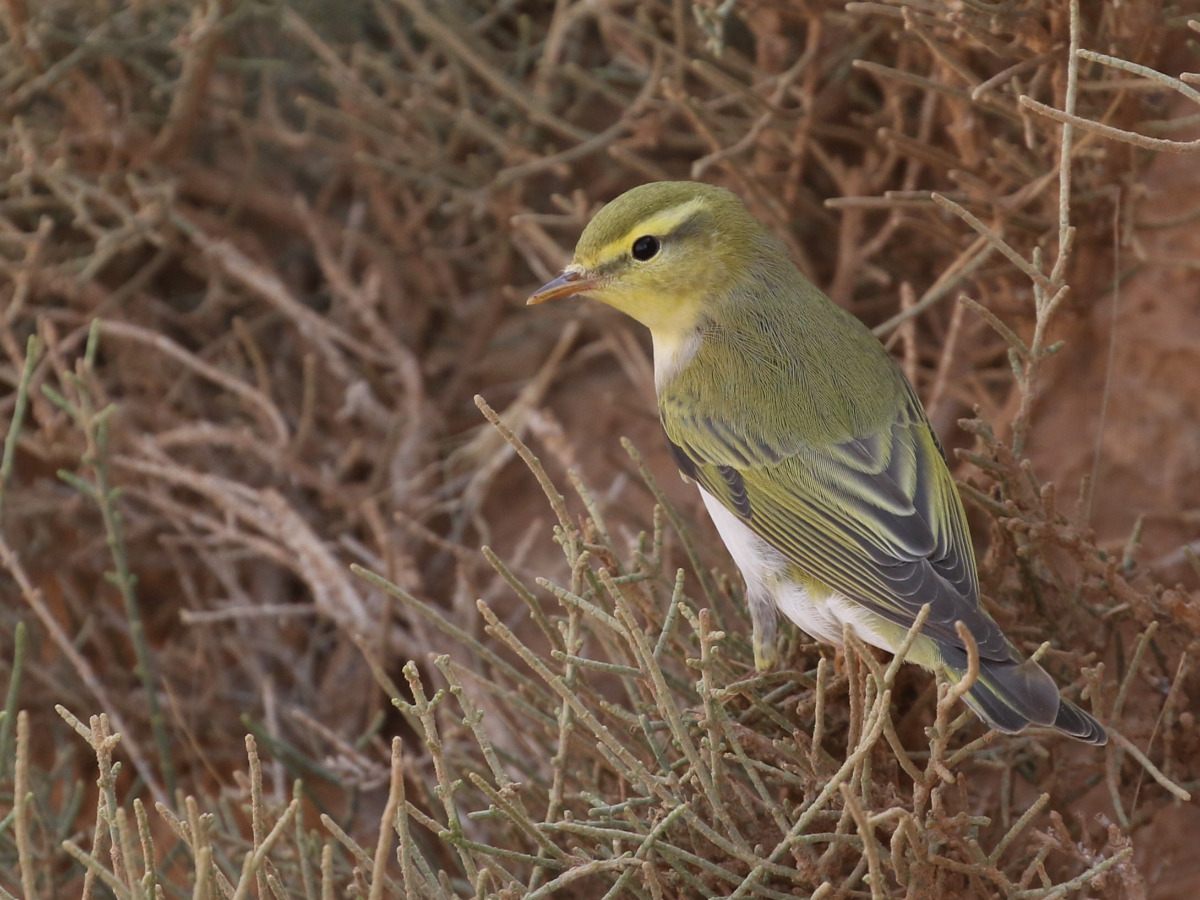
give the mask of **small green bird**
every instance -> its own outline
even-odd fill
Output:
[[[915,391],[895,362],[864,324],[828,299],[789,260],[783,246],[730,191],[700,183],[664,182],[636,187],[605,206],[585,228],[570,266],[529,298],[530,305],[585,292],[641,322],[652,334],[656,388],[662,423],[681,474],[698,484],[706,508],[745,579],[758,669],[774,665],[776,610],[818,640],[839,645],[847,623],[861,640],[894,653],[924,604],[932,610],[906,659],[958,681],[969,662],[955,623],[962,620],[979,646],[980,675],[963,699],[991,727],[1013,734],[1032,724],[1049,726],[1088,743],[1105,744],[1106,732],[1092,716],[1061,696],[1052,678],[1033,660],[1024,659],[980,604],[975,560],[961,499]]]

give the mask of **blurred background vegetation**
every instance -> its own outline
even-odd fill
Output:
[[[1200,831],[1198,705],[1200,475],[1198,78],[1195,8],[1154,0],[1107,4],[1033,0],[648,0],[75,2],[0,0],[0,418],[5,434],[0,501],[0,889],[14,896],[686,897],[1195,897],[1200,868],[1188,837]],[[599,205],[636,183],[696,178],[731,187],[785,240],[797,264],[892,346],[924,399],[968,498],[989,606],[1011,636],[1045,663],[1118,737],[1102,752],[1043,735],[994,736],[939,696],[931,678],[851,648],[842,657],[795,637],[783,672],[753,678],[739,585],[691,489],[676,478],[656,425],[648,340],[629,323],[589,303],[526,311],[523,298],[567,262],[579,231]]]

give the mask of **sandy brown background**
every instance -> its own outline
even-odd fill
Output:
[[[14,711],[26,709],[36,798],[39,894],[78,893],[83,871],[60,848],[67,838],[89,845],[97,794],[94,755],[52,709],[59,702],[82,718],[104,711],[121,738],[115,796],[174,804],[183,790],[207,807],[247,797],[245,733],[259,740],[268,794],[281,804],[303,778],[310,801],[372,847],[387,789],[387,741],[404,734],[411,783],[435,783],[412,720],[395,712],[367,659],[398,681],[408,659],[436,689],[434,654],[467,652],[348,569],[353,562],[386,577],[481,641],[480,598],[545,654],[524,605],[478,550],[485,543],[526,583],[569,578],[544,495],[473,402],[481,394],[531,446],[565,494],[571,469],[590,487],[619,559],[654,522],[654,499],[617,437],[629,436],[694,536],[702,567],[723,575],[730,680],[751,670],[735,575],[692,489],[677,479],[656,424],[648,339],[635,325],[590,301],[529,310],[523,298],[567,262],[576,236],[599,205],[637,182],[691,177],[731,187],[787,241],[794,260],[837,301],[878,327],[983,247],[969,225],[931,200],[946,194],[1047,272],[1059,257],[1059,125],[1021,105],[1021,95],[1062,109],[1067,85],[1068,3],[737,2],[692,2],[330,3],[34,3],[0,2],[0,420],[9,434],[20,395],[29,402],[3,481],[0,670],[13,689],[0,745],[0,817],[15,796]],[[1015,381],[1005,337],[956,298],[967,295],[1028,343],[1037,321],[1031,280],[995,251],[886,339],[914,379],[947,448],[998,460],[992,469],[955,454],[955,475],[978,492],[967,497],[989,605],[1026,652],[1049,639],[1051,669],[1076,697],[1089,678],[1101,687],[1096,709],[1178,785],[1199,787],[1200,615],[1200,171],[1196,154],[1154,151],[1075,130],[1068,293],[1047,324],[1047,342],[1063,341],[1024,387]],[[1061,820],[1037,819],[1053,877],[1066,880],[1129,845],[1134,856],[1074,896],[1192,898],[1200,888],[1200,807],[1176,800],[1126,754],[1042,738],[966,765],[959,813],[999,817],[1001,784],[1016,815],[1044,790]],[[1142,1],[1084,5],[1080,45],[1172,75],[1199,69],[1186,6]],[[1080,64],[1079,115],[1136,133],[1183,143],[1196,139],[1196,105],[1169,88],[1090,61]],[[922,749],[936,699],[931,677],[904,670],[892,713],[906,747]],[[994,897],[986,876],[948,873],[929,896]],[[17,846],[0,828],[0,885],[21,893]],[[669,529],[664,554],[697,597],[698,575]],[[788,665],[810,673],[824,651],[795,638]],[[827,750],[844,754],[849,712],[840,696]],[[19,680],[12,678],[17,622],[27,628]],[[912,785],[895,768],[887,799],[898,804]],[[1040,845],[1035,835],[1008,863],[1018,874]],[[977,410],[994,443],[958,427]],[[1153,621],[1158,630],[1133,668],[1130,655]],[[844,879],[857,864],[851,853],[830,863]],[[247,814],[229,814],[222,826],[239,835]],[[602,896],[588,881],[561,896]],[[861,880],[835,896],[871,896]],[[673,885],[667,896],[700,896],[699,888]],[[1014,456],[1013,421],[1028,437]],[[1129,696],[1109,720],[1121,684]],[[564,612],[543,589],[548,615]]]

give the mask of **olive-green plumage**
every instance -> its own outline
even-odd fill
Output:
[[[1030,724],[1046,725],[1091,743],[1105,743],[1105,732],[1090,715],[1064,699],[1042,667],[1022,657],[979,604],[975,561],[962,505],[938,442],[906,377],[869,330],[810,283],[788,259],[784,248],[729,191],[699,183],[667,182],[636,187],[604,207],[586,228],[565,273],[534,294],[531,303],[587,292],[647,325],[654,343],[656,384],[662,422],[681,472],[699,485],[707,508],[745,578],[758,666],[766,668],[774,661],[776,609],[818,639],[839,644],[848,625],[862,640],[894,651],[925,603],[931,612],[907,659],[957,679],[967,670],[967,654],[955,626],[963,621],[978,644],[982,671],[964,699],[982,718],[1001,731],[1016,732]]]

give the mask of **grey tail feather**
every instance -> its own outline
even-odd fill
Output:
[[[1108,740],[1107,734],[1099,722],[1087,712],[1068,700],[1061,699],[1054,726],[1058,730],[1079,740],[1099,746],[1105,745]]]
[[[1106,744],[1107,736],[1102,726],[1091,716],[1070,701],[1060,698],[1057,686],[1045,670],[1032,660],[995,661],[981,660],[980,676],[963,699],[972,710],[991,726],[1006,733],[1017,733],[1031,724],[1048,726],[1076,739],[1098,745]],[[950,673],[956,680],[966,671],[966,654],[956,648],[942,647],[942,654]]]

